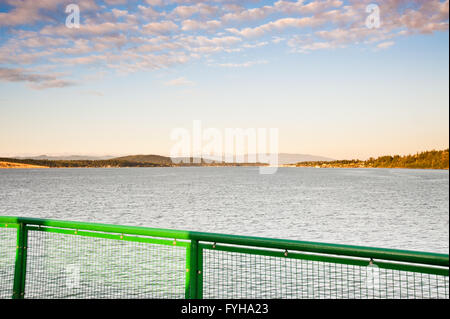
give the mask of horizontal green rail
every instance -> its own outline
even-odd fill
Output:
[[[132,226],[123,226],[107,224],[65,221],[45,219],[14,217],[0,217],[0,223],[11,223],[64,228],[126,234],[143,235],[155,237],[172,238],[212,242],[249,246],[279,249],[295,250],[307,252],[371,258],[441,266],[449,266],[449,255],[445,254],[411,251],[407,250],[388,249],[348,245],[319,243],[302,241],[278,239],[244,236],[184,231],[152,228]]]
[[[29,235],[44,234],[75,235],[79,238],[86,237],[140,244],[175,246],[182,250],[185,262],[185,298],[203,298],[205,293],[212,293],[214,287],[204,287],[206,280],[216,280],[227,289],[235,289],[224,279],[226,265],[232,273],[243,274],[264,283],[271,278],[255,279],[253,273],[270,270],[270,258],[274,258],[280,267],[280,260],[298,260],[304,263],[291,271],[297,276],[309,276],[306,278],[290,278],[291,283],[282,286],[283,278],[292,274],[283,274],[276,284],[283,289],[287,287],[292,290],[299,285],[307,285],[307,280],[325,281],[321,272],[335,281],[338,276],[349,275],[352,270],[345,268],[346,272],[341,271],[338,267],[366,267],[373,264],[380,268],[392,271],[392,280],[401,282],[396,289],[407,289],[409,294],[415,293],[419,286],[415,286],[416,278],[425,274],[445,277],[442,288],[440,281],[429,285],[442,289],[444,295],[448,296],[449,255],[445,254],[345,245],[278,239],[197,232],[130,226],[31,218],[0,216],[0,228],[14,228],[17,233],[17,244],[15,253],[13,298],[24,298],[28,280],[26,275],[33,270],[33,258],[27,254],[27,241],[33,243],[38,240]],[[356,273],[352,273],[351,283],[361,285],[362,279],[354,278]],[[253,264],[244,263],[244,256],[253,258]],[[321,292],[328,293],[324,287],[330,283],[324,282],[321,287]],[[402,272],[409,272],[407,280],[401,277]],[[210,269],[208,262],[219,264]],[[296,268],[305,266],[309,269],[300,271]],[[339,291],[339,287],[333,287],[327,290]],[[257,288],[247,288],[249,294]],[[388,295],[391,288],[386,288],[384,293]],[[62,250],[71,248],[69,241],[63,245],[70,245]],[[47,244],[44,249],[51,250],[51,245]],[[346,277],[338,283],[351,280]],[[320,263],[313,267],[309,262]],[[345,288],[342,293],[348,293],[349,289]],[[330,270],[325,269],[322,265],[327,265]],[[93,254],[100,256],[103,251]],[[357,274],[361,277],[361,269]],[[400,275],[399,280],[394,276]],[[332,275],[325,272],[332,271]],[[229,275],[231,279],[236,276]]]

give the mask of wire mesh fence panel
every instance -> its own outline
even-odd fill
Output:
[[[302,242],[275,240],[264,238],[200,233],[170,230],[47,220],[0,217],[0,298],[186,298],[300,298],[344,298],[348,299],[373,298],[449,298],[448,255],[432,253]]]
[[[423,299],[438,299],[449,298],[449,277],[432,274],[410,272],[386,269],[380,269],[378,278],[380,288],[378,291],[374,290],[372,294],[380,298],[403,299],[407,298],[412,299],[418,298]]]
[[[3,299],[11,298],[13,291],[14,273],[16,250],[16,246],[17,232],[15,228],[6,228],[0,227],[0,298]]]
[[[379,268],[375,265],[361,266],[290,258],[286,258],[217,250],[203,249],[203,298],[263,298],[330,299],[348,298],[352,299],[381,298],[448,298],[448,276],[443,276]]]
[[[63,234],[40,231],[28,231],[28,247],[25,298],[185,298],[185,277],[186,247],[128,241]]]

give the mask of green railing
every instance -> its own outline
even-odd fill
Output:
[[[14,217],[0,217],[0,298],[122,298],[366,298],[449,298],[449,256],[442,254],[274,239],[114,225]]]

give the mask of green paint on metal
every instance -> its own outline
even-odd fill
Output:
[[[18,228],[19,226],[19,224],[13,223],[0,223],[0,228]]]
[[[198,274],[198,241],[192,239],[189,251],[189,259],[190,263],[188,275],[189,277],[189,299],[197,299],[198,293],[197,289],[198,287],[198,278],[197,280]]]
[[[360,246],[319,243],[301,241],[255,237],[231,235],[183,231],[151,228],[130,226],[120,226],[105,224],[98,224],[82,222],[76,222],[28,218],[10,217],[0,216],[0,223],[24,223],[32,225],[37,225],[62,228],[97,231],[138,235],[143,235],[155,237],[184,239],[189,240],[194,240],[206,242],[258,247],[269,248],[327,254],[356,257],[381,259],[395,261],[416,263],[433,265],[438,266],[449,266],[449,259],[448,254],[443,254],[402,250],[377,248]]]
[[[17,230],[17,244],[16,251],[15,270],[14,274],[13,299],[23,299],[25,292],[26,265],[27,249],[27,229],[25,224],[21,223]]]
[[[206,249],[255,255],[277,257],[282,258],[297,259],[338,264],[360,266],[368,266],[370,262],[370,258],[363,259],[349,258],[345,258],[327,255],[307,254],[292,252],[286,253],[286,251],[282,251],[266,250],[243,247],[218,245],[214,244],[200,244],[200,249]],[[381,262],[376,261],[375,264],[379,267],[384,269],[401,270],[411,272],[415,272],[448,276],[449,274],[449,269],[447,268],[430,267],[400,263],[395,263]]]
[[[198,250],[197,261],[197,292],[196,299],[203,299],[203,278],[204,274],[203,263],[203,250],[199,244]]]
[[[148,256],[147,247],[152,247],[152,257],[149,264],[140,270],[154,277],[167,279],[167,287],[162,289],[170,295],[182,294],[186,299],[200,299],[215,293],[233,297],[248,297],[245,293],[247,285],[258,290],[258,285],[267,291],[290,291],[304,297],[302,287],[307,290],[306,298],[371,296],[372,291],[363,285],[372,264],[382,270],[383,280],[391,284],[380,289],[387,297],[418,296],[432,298],[444,296],[448,299],[449,255],[444,254],[298,241],[161,229],[153,228],[27,218],[0,216],[0,228],[17,228],[17,243],[13,283],[13,298],[24,298],[27,268],[27,245],[30,237],[37,250],[49,248],[52,254],[60,254],[70,262],[70,269],[77,269],[77,263],[84,259],[85,251],[97,252],[99,248],[94,246],[100,239],[113,240],[114,244],[99,253],[98,258],[110,258],[114,265],[125,258],[129,261],[139,263],[140,256]],[[117,272],[105,260],[106,273],[93,273],[83,274],[91,278]],[[36,270],[36,255],[29,253],[29,274],[33,275]],[[132,245],[125,243],[148,244],[136,250],[125,250]],[[117,274],[117,280],[126,280],[127,273]],[[323,288],[332,285],[327,280],[337,283],[328,291]],[[44,234],[60,234],[69,236],[52,237]],[[179,270],[181,259],[186,264]],[[62,240],[53,245],[51,240]],[[228,295],[223,289],[231,289]],[[158,286],[151,280],[151,286]],[[127,271],[135,271],[132,266]],[[52,267],[46,270],[56,271]],[[246,278],[253,278],[249,283]],[[64,271],[58,276],[64,276]],[[136,296],[141,292],[135,291]],[[186,248],[181,250],[175,247]]]
[[[118,234],[114,234],[99,232],[74,230],[57,228],[41,227],[28,227],[28,230],[33,231],[38,231],[55,233],[71,235],[108,239],[117,240],[155,244],[173,246],[174,242],[173,240],[161,239],[146,237],[129,236],[125,235]],[[184,247],[188,247],[191,243],[187,241],[176,241],[176,246]]]
[[[190,286],[191,278],[190,274],[191,270],[191,245],[189,245],[186,249],[186,267],[185,286],[185,299],[190,299],[191,295],[190,291],[191,289],[191,284]]]
[[[394,270],[409,272],[438,275],[441,276],[449,276],[449,268],[444,268],[421,266],[422,265],[411,264],[395,263],[379,261],[375,260],[373,264],[380,268]]]

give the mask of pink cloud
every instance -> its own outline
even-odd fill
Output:
[[[102,2],[94,0],[80,0],[76,2],[81,8],[81,28],[69,29],[64,24],[66,15],[63,8],[73,0],[2,0],[12,8],[7,12],[0,13],[0,26],[5,28],[6,39],[0,42],[0,59],[3,70],[2,81],[23,81],[41,87],[63,87],[64,82],[57,82],[60,78],[54,75],[47,79],[39,77],[39,73],[24,68],[32,63],[52,67],[61,66],[67,68],[71,65],[97,65],[124,73],[163,68],[220,53],[240,52],[263,46],[279,45],[293,52],[307,53],[317,50],[338,49],[353,44],[365,45],[377,49],[389,49],[397,38],[417,34],[429,34],[448,30],[449,1],[431,0],[427,1],[379,0],[381,28],[370,29],[365,26],[366,7],[372,0],[352,0],[348,3],[341,0],[275,0],[271,3],[249,0],[212,0],[207,2],[199,0],[106,0]],[[246,64],[229,61],[229,66]]]

